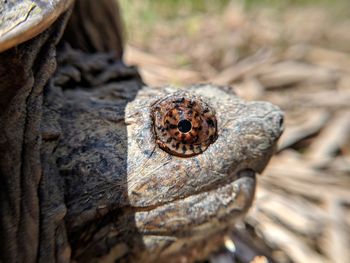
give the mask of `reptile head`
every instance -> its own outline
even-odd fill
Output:
[[[137,250],[138,258],[152,260],[164,256],[180,253],[192,246],[231,228],[236,220],[245,213],[252,203],[256,181],[255,173],[263,170],[274,151],[276,143],[282,132],[283,116],[278,107],[266,102],[245,102],[235,95],[212,85],[200,85],[180,90],[169,87],[161,88],[144,87],[139,90],[132,101],[121,95],[131,91],[123,90],[123,84],[108,86],[95,92],[79,90],[66,91],[64,95],[64,105],[60,110],[60,123],[63,133],[56,152],[60,173],[65,179],[65,196],[68,209],[67,221],[76,251],[76,258],[87,259],[86,255],[107,254],[104,260],[129,256]],[[188,102],[177,106],[176,127],[162,129],[155,115],[158,107],[167,107],[162,101],[173,101],[173,97],[181,103]],[[198,122],[204,121],[202,131],[193,139],[186,140],[175,136],[176,130],[186,134],[194,127],[200,127],[183,112],[190,102],[202,105],[196,108]],[[171,137],[168,133],[172,134],[172,140],[177,140],[187,146],[185,152],[192,150],[191,154],[174,154],[177,142],[171,150],[163,145],[164,139]],[[205,141],[205,146],[196,152],[194,148]],[[191,122],[181,126],[180,121],[185,119]],[[121,112],[122,100],[130,102],[123,104],[126,108]],[[206,110],[206,106],[210,111],[210,115],[204,115]],[[208,117],[215,123],[207,122]],[[172,106],[163,113],[172,110]],[[158,127],[161,134],[163,138],[157,132]]]
[[[147,245],[161,243],[166,249],[163,253],[175,253],[179,248],[188,246],[192,239],[204,239],[233,226],[235,221],[246,212],[252,202],[255,186],[255,172],[262,172],[274,151],[275,145],[282,132],[283,116],[278,107],[266,102],[245,102],[233,94],[226,93],[222,88],[211,85],[200,85],[177,91],[171,88],[156,90],[151,94],[149,90],[140,92],[136,100],[128,105],[126,117],[128,128],[129,148],[134,149],[128,156],[128,195],[130,204],[138,210],[135,214],[135,224],[142,233]],[[198,122],[205,122],[201,125],[204,138],[198,140],[209,141],[206,150],[200,142],[183,142],[179,136],[189,133],[190,127],[181,133],[181,119],[196,122],[189,117],[187,110],[191,110],[197,106],[188,108],[191,103],[203,104],[196,112],[203,118]],[[165,108],[162,130],[165,138],[158,147],[157,143],[159,139],[157,121],[153,108],[160,107],[166,108],[168,102],[174,103],[168,108],[175,107],[180,116],[173,116],[174,124],[165,125],[168,115]],[[163,143],[169,142],[174,151],[178,146],[180,154],[162,149]],[[168,242],[174,237],[178,238],[178,243]],[[209,131],[208,122],[217,131]],[[181,134],[173,137],[167,135],[177,133]],[[192,143],[194,144],[194,150],[190,151]],[[182,145],[187,146],[182,151]],[[174,110],[169,109],[172,115]],[[200,150],[195,152],[197,146]]]

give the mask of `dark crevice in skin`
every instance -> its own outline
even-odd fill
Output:
[[[94,257],[100,257],[106,255],[113,246],[118,243],[125,243],[129,246],[130,250],[137,248],[141,250],[144,248],[144,244],[138,229],[135,227],[133,219],[133,213],[129,213],[129,222],[123,226],[122,232],[119,232],[115,240],[110,241],[107,236],[99,235],[101,229],[113,226],[120,231],[121,226],[117,225],[119,221],[118,219],[124,215],[122,210],[117,210],[115,211],[111,211],[106,215],[101,216],[101,217],[77,229],[73,229],[69,232],[73,238],[71,242],[72,247],[77,249],[73,257],[79,262],[89,262]],[[101,247],[101,244],[104,244],[109,242],[109,247]],[[98,234],[99,238],[95,238]],[[135,252],[129,251],[133,254]]]
[[[40,100],[41,104],[41,95],[38,95],[38,86],[43,88],[44,84],[40,78],[34,80],[33,87],[30,92],[26,100],[26,114],[24,124],[24,132],[22,141],[24,142],[21,155],[21,174],[25,174],[28,167],[26,167],[26,160],[27,156],[31,154],[32,148],[25,144],[29,144],[26,137],[28,137],[27,133],[33,129],[33,124],[30,122],[33,122],[31,114],[42,115],[39,111],[34,112],[35,106],[39,105],[33,100]],[[50,68],[49,64],[52,63],[53,58],[52,53],[53,44],[46,42],[40,49],[36,55],[35,59],[32,66],[33,76],[39,75],[43,71],[42,67]],[[29,177],[21,176],[20,185],[20,189],[26,189],[25,180],[29,180]],[[22,211],[24,211],[23,205],[25,205],[22,201],[20,209],[21,213],[20,218],[23,218]],[[40,240],[36,254],[39,255],[40,253]],[[41,225],[42,216],[39,215],[40,225]],[[19,234],[17,238],[22,238]],[[38,105],[33,106],[34,103]],[[41,213],[40,208],[39,209],[39,213]],[[39,241],[40,239],[40,232],[39,234]],[[39,122],[37,125],[40,126]]]
[[[105,237],[101,237],[100,239],[96,240],[92,240],[97,233],[98,233],[99,229],[113,222],[111,216],[112,215],[108,215],[106,216],[105,216],[99,220],[96,220],[93,222],[78,230],[80,231],[75,234],[76,233],[72,232],[71,235],[80,235],[80,239],[73,239],[71,243],[72,247],[76,248],[80,247],[79,252],[74,255],[75,258],[83,257],[87,250],[92,247],[100,241]],[[83,233],[83,235],[80,234]]]

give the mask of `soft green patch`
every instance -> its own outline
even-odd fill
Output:
[[[325,8],[332,13],[334,17],[348,17],[350,14],[350,0],[243,0],[244,4],[247,9],[255,9],[261,7],[269,7],[280,10],[285,13],[290,7],[321,7]]]
[[[214,1],[210,0],[133,0],[135,1],[127,0],[119,0],[122,7],[126,12],[140,12],[139,14],[144,17],[148,17],[170,19],[177,18],[183,16],[192,15],[197,13],[218,12],[220,11],[228,4],[229,0],[218,0]]]
[[[119,0],[122,10],[128,36],[135,43],[140,43],[147,48],[147,44],[152,32],[156,26],[161,26],[166,23],[169,26],[168,22],[173,21],[186,20],[186,27],[184,33],[188,35],[195,34],[200,30],[199,23],[206,15],[215,14],[221,14],[231,1],[229,0],[139,0]],[[261,8],[268,8],[275,12],[275,14],[288,12],[289,8],[302,7],[322,7],[332,14],[335,19],[341,19],[350,17],[350,0],[232,0],[233,2],[240,3],[245,7],[247,11],[258,10]]]
[[[184,54],[178,54],[175,58],[175,64],[179,66],[183,66],[182,67],[190,64],[191,62],[191,60],[188,55]]]
[[[228,4],[229,0],[218,0],[214,1],[210,0],[132,0],[119,0],[123,12],[123,16],[129,36],[134,39],[137,38],[147,37],[149,30],[156,24],[160,24],[170,20],[176,20],[184,18],[193,17],[189,25],[188,30],[190,33],[198,30],[198,26],[195,20],[195,16],[199,14],[217,13],[222,11]],[[131,36],[135,30],[138,32],[139,36]]]
[[[118,0],[123,10],[126,14],[123,16],[138,15],[133,17],[133,19],[142,19],[147,23],[157,21],[162,18],[166,20],[179,18],[186,16],[202,13],[221,12],[230,2],[230,0],[150,0]],[[342,13],[350,14],[350,0],[234,0],[232,2],[240,3],[249,9],[252,8],[258,8],[262,6],[274,8],[284,8],[302,6],[323,6],[331,9],[330,11],[342,12]]]

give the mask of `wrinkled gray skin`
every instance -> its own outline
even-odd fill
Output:
[[[58,140],[52,155],[58,167],[61,186],[64,191],[64,197],[67,213],[65,218],[74,259],[83,262],[91,261],[112,262],[118,260],[148,262],[156,260],[177,261],[179,256],[192,260],[199,257],[203,257],[217,246],[221,238],[247,210],[252,204],[256,182],[255,174],[262,171],[273,153],[276,143],[282,132],[283,116],[279,108],[267,102],[245,102],[233,94],[213,85],[197,85],[178,90],[173,87],[155,88],[144,86],[137,81],[114,81],[107,78],[106,82],[97,88],[62,88],[52,85],[45,98],[42,131],[45,143],[43,147],[50,147],[50,140]],[[215,110],[218,123],[218,139],[201,154],[188,158],[176,157],[160,149],[156,143],[151,115],[151,107],[157,100],[175,92],[180,92],[186,97],[192,94],[200,95]],[[192,252],[199,248],[199,255]],[[56,76],[56,84],[61,81]]]

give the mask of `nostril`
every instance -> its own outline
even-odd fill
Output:
[[[278,125],[279,129],[279,134],[281,135],[283,133],[284,129],[284,118],[283,114],[280,114],[278,118],[277,122],[279,126]]]
[[[284,117],[282,116],[280,116],[279,121],[279,125],[282,129],[284,122]]]

